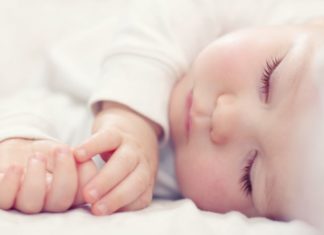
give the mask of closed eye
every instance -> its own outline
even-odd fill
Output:
[[[252,190],[253,190],[252,186],[251,177],[251,170],[253,166],[253,164],[255,160],[258,155],[258,151],[257,150],[253,150],[255,151],[252,151],[246,165],[242,170],[242,175],[240,179],[241,187],[242,191],[248,196],[252,194]]]
[[[271,81],[272,75],[274,71],[278,66],[281,63],[282,59],[274,58],[271,59],[266,61],[266,64],[264,68],[263,73],[261,77],[261,84],[260,88],[261,96],[264,102],[268,104],[269,100],[271,89]]]

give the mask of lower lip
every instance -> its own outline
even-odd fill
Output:
[[[185,126],[187,137],[189,136],[191,128],[191,115],[190,115],[192,104],[193,99],[192,98],[193,94],[193,90],[191,90],[188,95],[186,99],[186,102],[185,107],[186,113]]]

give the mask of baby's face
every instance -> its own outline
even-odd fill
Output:
[[[176,168],[179,185],[184,196],[191,198],[202,209],[219,212],[238,210],[250,216],[260,215],[280,219],[302,218],[299,215],[310,199],[304,192],[309,178],[305,172],[313,158],[309,151],[313,147],[309,137],[314,135],[313,131],[318,130],[318,123],[324,118],[319,109],[321,101],[318,86],[324,73],[324,29],[315,26],[311,28],[295,27],[271,28],[247,30],[237,32],[218,39],[201,52],[188,74],[176,84],[171,97],[170,114],[171,131],[176,153]],[[296,204],[304,207],[297,208]]]

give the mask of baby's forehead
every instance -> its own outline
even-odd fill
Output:
[[[189,73],[190,71],[205,65],[209,62],[217,63],[222,61],[222,59],[226,59],[238,57],[248,56],[253,53],[253,54],[264,53],[271,50],[271,48],[277,47],[283,44],[289,44],[291,40],[285,38],[278,32],[271,29],[247,29],[245,30],[241,30],[221,36],[206,46],[197,56],[194,60],[188,72]],[[268,33],[263,31],[270,31]]]

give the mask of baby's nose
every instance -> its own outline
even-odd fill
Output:
[[[212,114],[211,121],[211,133],[210,133],[212,141],[216,144],[222,145],[227,143],[231,140],[233,136],[237,134],[240,116],[239,110],[238,108],[237,101],[234,95],[228,94],[223,94],[218,97]]]

